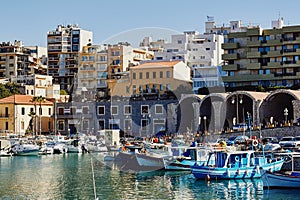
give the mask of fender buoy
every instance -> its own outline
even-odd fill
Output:
[[[258,141],[256,139],[252,141],[252,145],[256,147],[257,145],[258,147]]]

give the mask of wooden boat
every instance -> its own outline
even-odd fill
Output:
[[[260,178],[262,174],[260,167],[264,170],[275,171],[280,170],[284,162],[283,158],[269,158],[262,156],[256,156],[254,151],[251,150],[247,151],[229,151],[222,150],[211,152],[207,161],[202,165],[195,165],[191,166],[192,172],[195,177],[201,179],[213,179],[211,178],[220,179],[237,179],[256,178]]]
[[[284,171],[276,172],[271,172],[266,170],[262,170],[262,175],[263,187],[264,189],[283,188],[283,189],[300,188],[300,171],[295,171],[294,164],[295,166],[295,158],[300,158],[300,154],[296,155],[290,154],[291,158],[292,167],[291,171],[282,172]]]
[[[167,160],[165,160],[165,169],[168,170],[188,171],[191,171],[191,166],[193,166],[196,162],[198,166],[204,164],[207,159],[209,154],[208,154],[210,150],[206,148],[192,147],[188,147],[186,152],[188,152],[188,155],[184,156],[179,156],[172,160],[171,162]]]
[[[262,170],[262,174],[263,186],[265,189],[280,188],[288,188],[286,189],[295,188],[300,188],[300,173],[292,172],[289,174],[285,174],[281,173],[273,172]]]

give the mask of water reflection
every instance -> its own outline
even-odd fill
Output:
[[[91,167],[91,156],[93,159],[94,171],[97,196],[100,199],[185,199],[271,199],[277,198],[284,199],[296,199],[300,195],[298,190],[293,192],[276,190],[268,191],[262,189],[262,182],[260,179],[248,180],[211,180],[209,183],[203,180],[196,180],[192,174],[188,172],[156,171],[149,172],[129,173],[119,170],[112,162],[106,163],[95,159],[95,155],[85,154],[70,154],[66,155],[57,155],[43,156],[0,158],[0,199],[94,199],[94,194]]]

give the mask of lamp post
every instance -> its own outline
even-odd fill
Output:
[[[207,117],[205,116],[203,117],[204,121],[204,132],[206,135],[207,130],[206,123]]]
[[[285,121],[285,125],[287,123],[288,109],[286,107],[284,110]]]
[[[236,103],[236,124],[239,124],[239,104],[242,104],[243,102],[243,96],[241,95],[236,94],[236,95],[232,97],[232,99],[231,103],[234,104]]]

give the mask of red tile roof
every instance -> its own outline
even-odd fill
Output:
[[[14,95],[1,99],[0,100],[0,104],[14,103],[17,104],[34,104],[34,102],[32,102],[32,100],[33,96],[25,95]],[[43,105],[52,105],[53,103],[47,100],[46,101],[41,104]]]
[[[162,61],[160,62],[146,62],[140,65],[138,65],[132,68],[138,69],[141,68],[146,68],[161,67],[171,67],[179,63],[180,62],[182,61]]]

